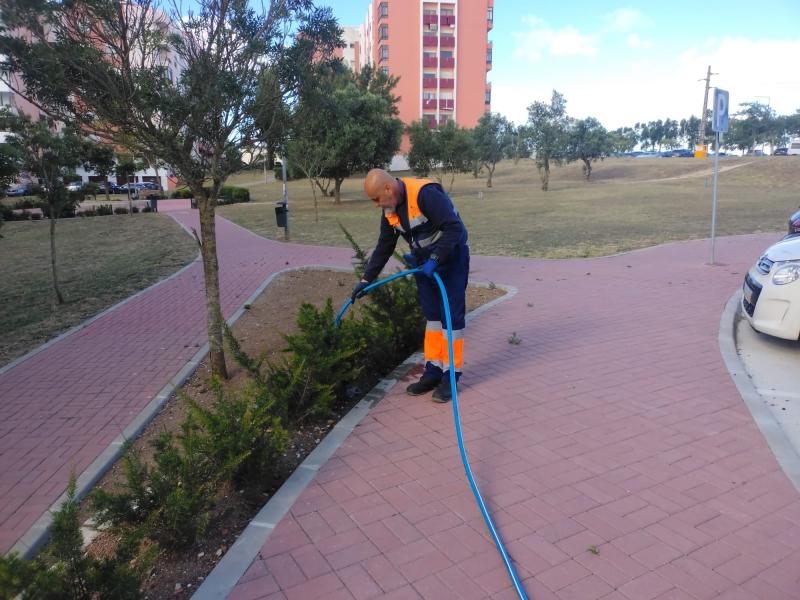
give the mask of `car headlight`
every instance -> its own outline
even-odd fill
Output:
[[[773,285],[783,285],[788,284],[800,279],[800,263],[791,262],[793,263],[785,263],[777,268],[774,272],[772,278]]]

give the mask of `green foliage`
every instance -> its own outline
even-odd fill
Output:
[[[337,398],[344,395],[346,385],[354,380],[361,373],[363,359],[360,354],[367,344],[358,323],[351,319],[344,319],[337,328],[334,322],[335,315],[330,297],[321,311],[311,304],[302,304],[297,315],[298,334],[285,336],[287,356],[277,364],[267,364],[265,381],[268,394],[275,399],[275,407],[279,414],[290,422],[302,422],[328,416]]]
[[[611,140],[607,131],[598,120],[592,117],[573,122],[570,126],[567,143],[566,161],[579,160],[583,162],[582,168],[587,179],[589,179],[592,171],[592,162],[610,155],[613,150]]]
[[[363,317],[358,326],[367,340],[367,356],[363,358],[365,367],[374,373],[383,373],[392,369],[412,352],[420,347],[423,339],[425,322],[419,302],[415,283],[411,277],[394,280],[390,285],[379,286],[370,291],[363,302],[362,309]],[[348,231],[339,224],[354,251],[354,268],[357,278],[361,278],[367,263],[368,257]]]
[[[194,418],[190,416],[182,425],[179,434],[165,433],[151,443],[154,449],[154,465],[150,467],[134,454],[128,453],[125,458],[126,483],[122,492],[93,491],[92,502],[99,524],[107,523],[123,530],[132,528],[168,549],[181,549],[190,546],[207,528],[214,486],[217,481],[213,461],[205,455],[202,434]]]
[[[113,209],[113,213],[116,215],[120,215],[127,214],[129,213],[128,209],[123,207],[117,207]]]
[[[250,202],[250,194],[249,189],[236,186],[222,186],[219,191],[217,202],[219,205]],[[175,199],[180,199],[193,198],[193,193],[187,188],[177,188],[170,193],[169,197]],[[204,188],[206,194],[210,194],[212,190],[209,186]]]
[[[303,96],[293,115],[293,129],[289,153],[292,161],[311,173],[310,166],[323,177],[333,180],[335,201],[340,201],[341,183],[352,174],[387,165],[399,147],[403,124],[397,117],[396,99],[391,92],[398,80],[372,70],[356,76],[348,70],[339,70],[317,79],[317,89]]]
[[[75,480],[73,476],[67,491],[67,499],[60,509],[53,514],[53,523],[51,527],[51,542],[34,561],[25,561],[14,555],[0,557],[0,597],[10,599],[18,595],[23,600],[118,600],[134,600],[142,597],[140,590],[144,563],[137,569],[128,565],[132,555],[124,548],[112,558],[98,559],[84,553],[80,528],[78,505],[75,495]]]
[[[274,400],[267,394],[264,386],[253,382],[241,391],[226,395],[220,382],[215,378],[211,383],[217,397],[212,408],[205,408],[186,396],[191,413],[204,430],[200,438],[200,451],[213,462],[215,477],[224,480],[231,480],[239,484],[262,480],[270,474],[270,468],[285,451],[288,444],[288,433],[282,425],[279,417],[274,414]]]
[[[110,215],[114,214],[113,205],[109,204],[98,204],[95,209],[98,216],[103,216]]]
[[[487,182],[487,187],[492,187],[492,176],[497,163],[504,158],[508,146],[512,143],[513,135],[513,127],[506,118],[499,114],[490,112],[483,114],[473,132],[477,161],[487,168],[489,175]]]
[[[449,177],[447,192],[451,191],[456,173],[463,173],[472,171],[474,163],[477,157],[473,136],[471,130],[457,126],[454,121],[449,121],[438,130],[431,130],[425,122],[418,121],[411,124],[408,129],[412,147],[407,159],[411,168],[417,175],[424,176],[432,172],[439,183],[444,185],[444,180]]]
[[[554,90],[549,104],[538,101],[528,106],[528,127],[526,131],[535,155],[535,161],[541,177],[543,191],[547,191],[549,186],[550,164],[561,164],[564,160],[567,141],[569,119],[566,112],[566,101],[563,95]]]

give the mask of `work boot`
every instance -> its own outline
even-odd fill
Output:
[[[415,396],[424,394],[434,389],[440,384],[441,379],[437,378],[427,377],[423,375],[420,380],[407,386],[406,390],[409,395]]]
[[[432,395],[432,401],[439,403],[445,403],[450,402],[452,398],[452,394],[449,376],[444,376]]]

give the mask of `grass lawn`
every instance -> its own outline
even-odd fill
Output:
[[[670,241],[709,237],[710,229],[713,160],[662,158],[615,158],[596,163],[591,182],[583,181],[580,166],[573,164],[553,169],[550,192],[541,192],[538,173],[532,161],[502,162],[495,172],[492,189],[486,189],[485,174],[476,180],[469,174],[457,176],[451,195],[470,232],[470,245],[474,254],[562,258],[606,255]],[[717,233],[723,235],[784,230],[787,218],[800,205],[800,161],[790,157],[721,158],[720,168],[737,167],[719,174]],[[289,197],[291,240],[296,243],[347,246],[336,222],[341,222],[366,249],[373,245],[377,237],[380,216],[370,201],[362,195],[363,178],[345,180],[341,205],[319,197],[319,222],[315,221],[311,188],[306,180],[289,182]],[[264,184],[261,173],[254,171],[236,175],[227,182],[231,185],[245,185],[250,189],[253,203],[220,207],[219,214],[265,237],[283,240],[283,229],[276,228],[273,204],[281,198],[281,182]]]
[[[5,364],[58,334],[170,274],[192,261],[197,255],[196,244],[170,217],[154,214],[140,214],[133,217],[126,215],[58,220],[56,238],[60,269],[60,284],[67,303],[55,309],[52,304],[52,286],[49,249],[49,220],[5,223],[0,231],[0,307],[0,365]]]

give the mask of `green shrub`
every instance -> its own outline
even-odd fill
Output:
[[[218,200],[218,204],[224,205],[225,204],[241,203],[250,201],[250,194],[249,189],[241,187],[231,186],[223,186],[220,190]]]
[[[129,214],[128,213],[128,209],[123,207],[118,207],[113,209],[113,213],[117,215]]]
[[[110,204],[99,204],[96,208],[96,214],[99,216],[105,216],[114,214],[113,206]]]
[[[328,416],[337,397],[343,396],[346,386],[357,378],[361,371],[363,360],[360,356],[367,343],[357,322],[353,319],[344,319],[338,328],[334,322],[335,314],[329,297],[323,310],[319,310],[311,304],[303,304],[298,311],[297,324],[300,330],[298,334],[285,336],[287,356],[277,364],[268,364],[265,381],[268,392],[275,401],[276,409],[292,423]]]
[[[30,198],[23,198],[23,199],[16,201],[13,206],[14,209],[29,209],[38,207],[41,202],[37,200]]]
[[[226,395],[220,381],[214,378],[211,383],[217,397],[212,408],[204,408],[186,396],[191,413],[204,430],[200,438],[201,451],[214,462],[216,476],[221,479],[234,481],[238,484],[264,480],[279,457],[285,452],[289,437],[280,420],[273,412],[275,402],[269,395],[265,387],[254,381],[240,391]]]
[[[377,287],[370,291],[362,305],[362,317],[361,326],[369,340],[370,353],[369,360],[373,370],[380,372],[385,372],[393,368],[410,354],[421,347],[424,336],[425,320],[418,299],[416,285],[412,277],[405,277],[393,281],[391,284]],[[358,279],[362,278],[368,257],[345,228],[339,224],[354,251],[354,269]]]
[[[141,212],[144,213],[149,213],[153,212],[152,208],[150,206],[146,206],[142,208]]]
[[[43,217],[41,213],[31,213],[30,216],[31,220],[37,221],[42,219]]]
[[[217,481],[211,460],[205,456],[199,429],[191,415],[182,425],[180,434],[164,433],[151,443],[154,449],[154,465],[150,468],[134,454],[128,453],[125,458],[125,477],[124,491],[119,493],[96,489],[91,496],[98,523],[112,525],[123,530],[132,528],[170,550],[184,549],[194,543],[207,527],[214,486]]]
[[[139,208],[136,206],[132,206],[131,208],[131,212],[134,214],[139,213]]]
[[[177,188],[170,193],[169,197],[173,199],[180,199],[191,198],[194,196],[188,188]]]
[[[142,561],[137,570],[129,566],[131,555],[124,545],[117,554],[111,558],[97,559],[83,552],[80,528],[78,504],[75,498],[75,480],[73,476],[69,484],[67,501],[53,516],[53,523],[51,527],[51,543],[32,561],[21,560],[17,555],[0,556],[0,597],[5,599],[17,596],[24,600],[59,600],[63,599],[80,600],[107,599],[131,600],[141,598],[140,586],[147,561]]]

